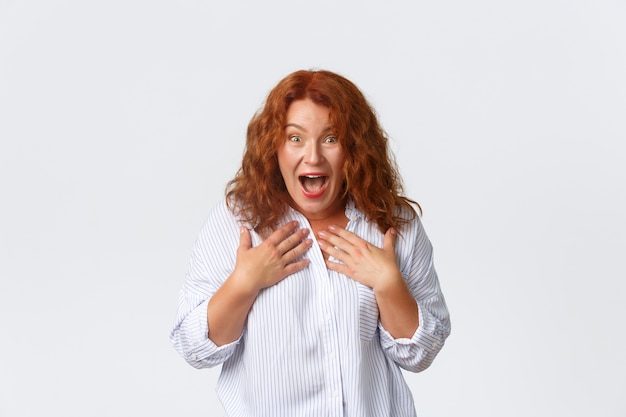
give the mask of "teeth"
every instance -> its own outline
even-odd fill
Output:
[[[305,190],[309,192],[319,192],[324,187],[327,180],[327,177],[323,175],[300,175],[300,181]]]

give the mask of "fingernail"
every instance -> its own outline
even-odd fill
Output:
[[[320,237],[324,238],[328,235],[323,231],[319,231],[318,234]]]
[[[336,226],[334,225],[329,225],[328,228],[329,230],[334,231],[336,230]]]

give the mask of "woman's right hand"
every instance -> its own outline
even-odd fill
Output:
[[[235,269],[230,276],[209,300],[207,311],[208,337],[218,346],[235,341],[240,336],[245,324],[249,311],[261,289],[274,285],[289,275],[299,271],[306,267],[309,262],[306,258],[295,261],[310,248],[313,240],[307,237],[309,229],[298,229],[298,223],[294,221],[288,223],[275,231],[260,245],[253,247],[250,232],[246,227],[240,227],[240,244],[237,250]]]
[[[305,228],[298,229],[298,221],[293,221],[286,224],[275,231],[264,241],[259,245],[253,248],[250,232],[247,228],[242,226],[240,230],[240,244],[238,249],[235,268],[232,275],[240,285],[252,294],[256,294],[262,289],[272,286],[288,276],[305,268],[309,263],[308,259],[296,260],[312,246],[312,239],[306,238],[309,233],[309,229]]]

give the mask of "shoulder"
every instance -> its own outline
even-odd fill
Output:
[[[420,212],[419,207],[415,207],[417,206],[408,202],[405,204],[395,206],[395,215],[399,218],[411,223],[416,220],[419,224],[420,216]]]
[[[229,207],[224,197],[219,202],[214,205],[210,210],[201,229],[200,236],[201,240],[210,241],[223,239],[232,234],[238,235],[239,226],[241,223],[238,218]]]
[[[419,212],[415,213],[412,212],[409,207],[398,207],[398,216],[406,221],[399,229],[399,238],[397,242],[407,247],[412,252],[418,252],[424,254],[429,254],[432,250],[432,246],[424,228]]]
[[[229,222],[237,219],[233,212],[229,207],[225,198],[222,198],[211,208],[207,217],[207,223]]]

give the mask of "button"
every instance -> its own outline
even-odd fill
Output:
[[[332,392],[332,395],[335,399],[338,395],[338,392],[339,391],[335,390]]]
[[[335,358],[335,354],[331,352],[330,354],[329,352],[329,358],[330,360],[334,360]]]
[[[190,356],[191,360],[195,360],[193,361],[197,360],[197,356],[196,353],[192,353]]]
[[[438,343],[436,342],[432,342],[431,345],[434,349],[435,348],[438,346]]]

